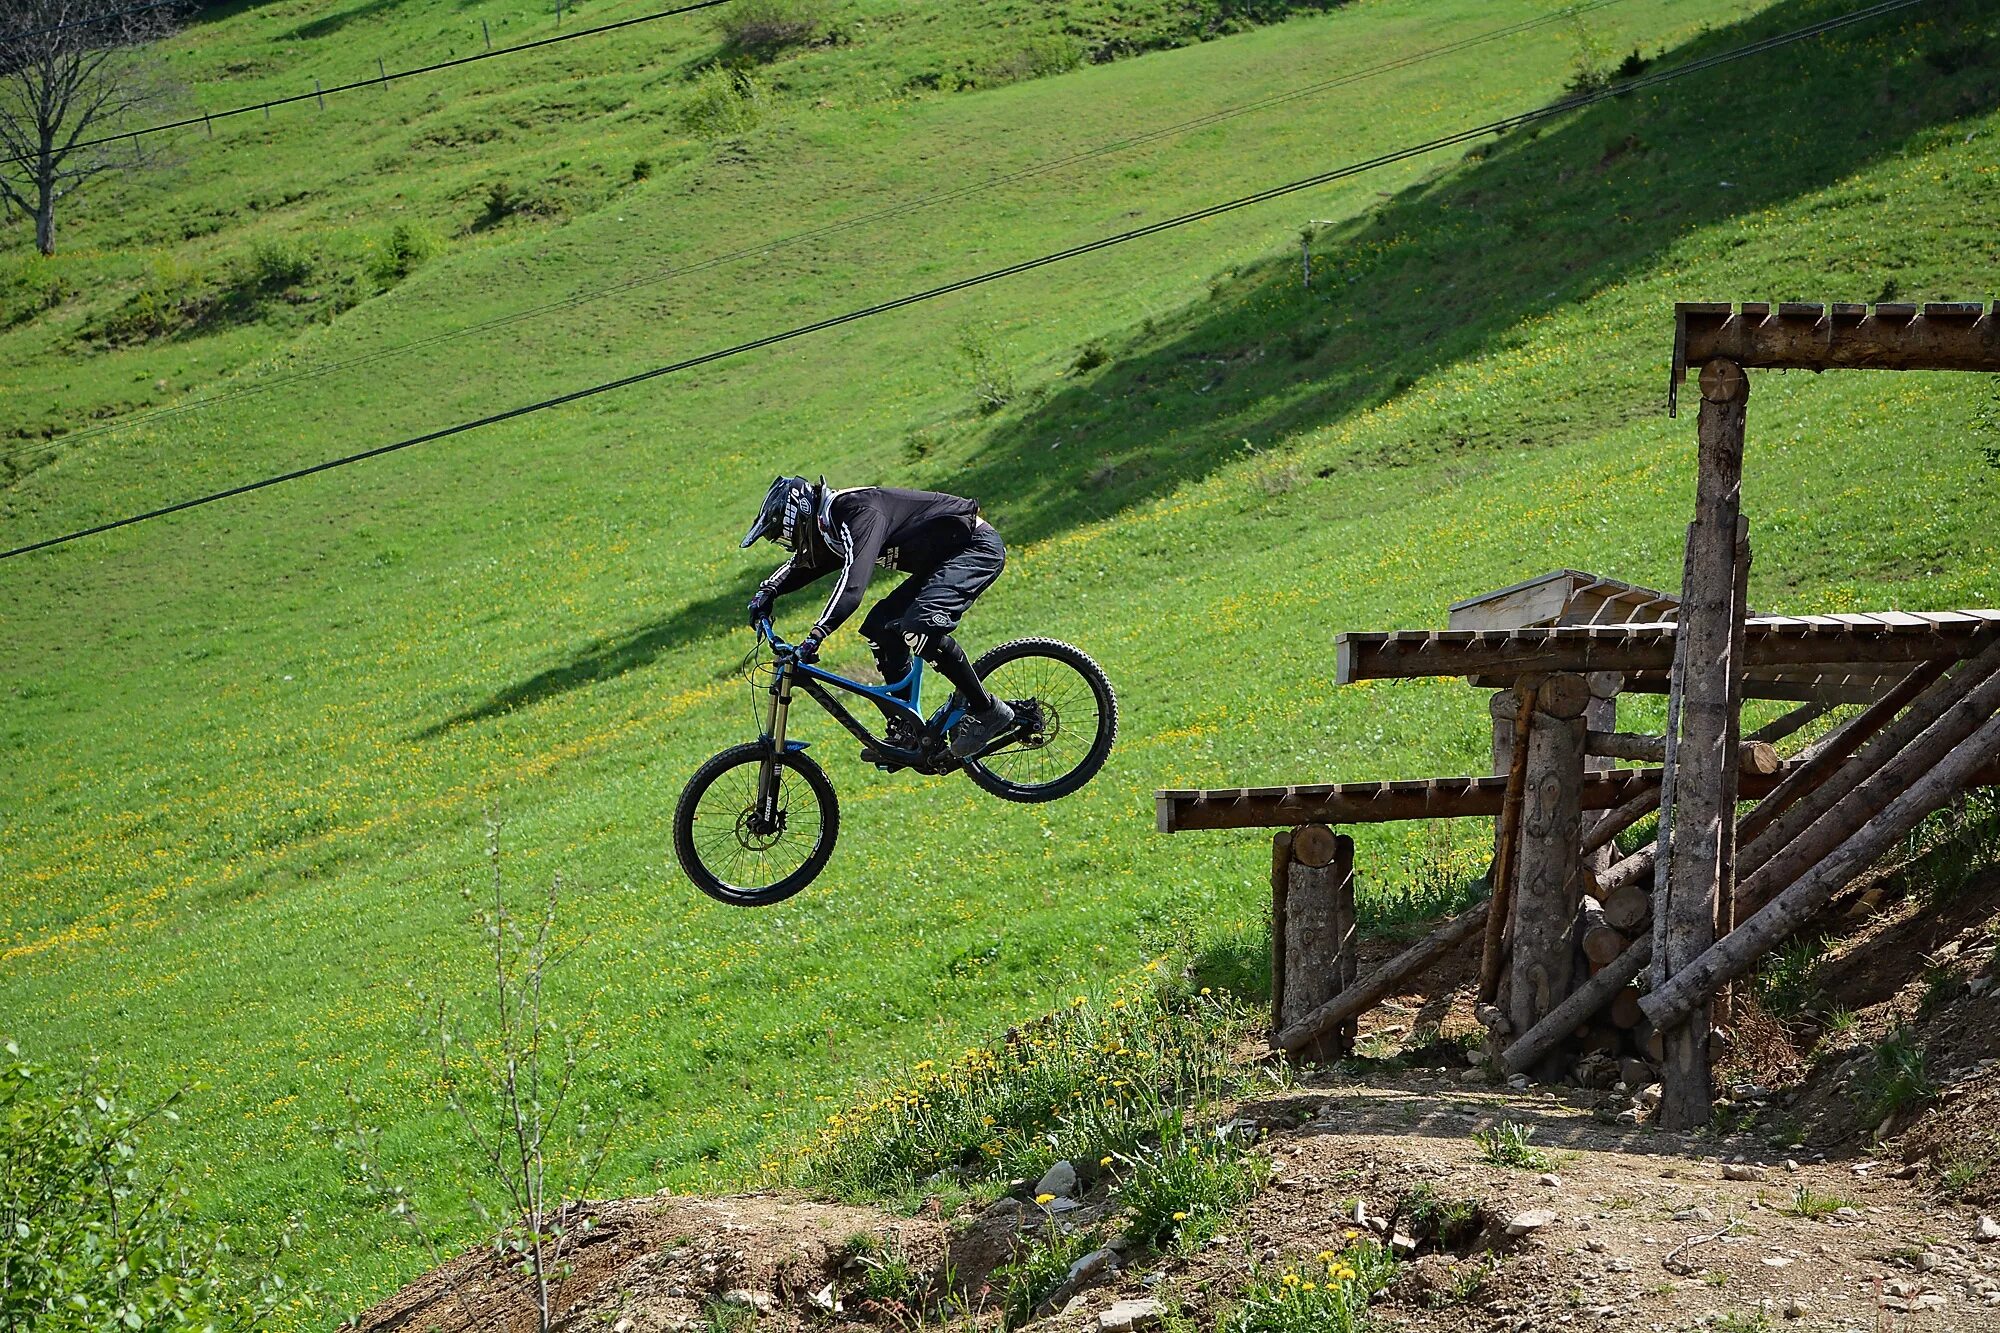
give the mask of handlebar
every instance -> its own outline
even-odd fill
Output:
[[[783,656],[795,655],[796,646],[782,639],[776,631],[771,621],[767,618],[757,622],[755,629],[759,636],[770,645],[774,652]]]

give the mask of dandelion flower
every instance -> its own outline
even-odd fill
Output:
[[[1176,1211],[1173,1215],[1173,1220],[1177,1222],[1184,1221],[1188,1218],[1189,1214],[1184,1211]]]
[[[1113,1163],[1114,1159],[1112,1155],[1106,1155],[1100,1159],[1100,1167],[1108,1167]]]
[[[1041,1206],[1045,1206],[1052,1202],[1057,1196],[1052,1193],[1042,1193],[1037,1196],[1035,1202]]]

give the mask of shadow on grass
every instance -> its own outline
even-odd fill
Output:
[[[1217,281],[1211,306],[1190,311],[1172,334],[1143,333],[1026,409],[1012,410],[968,440],[939,445],[926,485],[979,498],[1013,547],[1040,540],[1153,500],[1231,460],[1384,402],[1438,369],[1509,345],[1524,324],[1642,270],[1689,231],[1778,206],[1900,152],[1928,127],[2000,106],[2000,22],[1973,0],[1940,3],[1701,74],[1653,93],[1606,102],[1541,129],[1520,131],[1475,147],[1460,167],[1316,238],[1314,289],[1302,290],[1295,256],[1278,257]],[[743,587],[601,643],[425,733],[430,735],[618,676],[729,623],[750,591]],[[1607,400],[1607,385],[1583,383],[1536,404],[1537,416],[1481,416],[1476,406],[1455,407],[1425,427],[1440,455],[1563,438],[1581,417],[1605,426],[1659,408],[1656,399]],[[1789,0],[1745,22],[1711,32],[1655,62],[1661,69],[1847,11],[1832,0]],[[1818,275],[1801,267],[1781,290],[1745,294],[1782,299],[1815,295]],[[1364,464],[1409,464],[1406,456],[1359,460]]]
[[[1644,270],[1689,231],[1773,208],[1901,151],[1930,126],[2000,106],[2000,24],[1969,0],[1950,0],[1941,8],[1864,24],[1476,145],[1455,169],[1315,238],[1313,290],[1303,290],[1296,253],[1217,279],[1208,308],[1191,310],[1169,334],[1136,336],[1097,370],[1065,377],[1045,398],[938,448],[928,484],[980,498],[1013,545],[1034,542],[1155,499],[1242,456],[1380,404],[1440,368],[1506,346],[1526,323]],[[1605,402],[1600,386],[1580,384],[1535,405],[1536,417],[1485,418],[1470,404],[1425,424],[1439,455],[1562,438],[1582,418],[1608,425],[1658,408],[1655,398]],[[1828,0],[1794,0],[1692,42],[1652,63],[1663,69],[1848,10]],[[1802,265],[1758,297],[1817,299],[1820,274]]]
[[[614,638],[599,639],[561,663],[499,689],[486,700],[415,733],[413,740],[432,740],[460,726],[491,719],[575,690],[613,679],[651,664],[664,654],[743,625],[744,609],[759,577],[748,570],[728,588],[687,605],[661,619],[638,626]],[[739,642],[730,642],[717,652],[718,671],[735,663],[748,637]]]

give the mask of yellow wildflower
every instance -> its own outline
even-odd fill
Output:
[[[1057,1196],[1052,1193],[1042,1193],[1037,1196],[1035,1202],[1041,1206],[1045,1206],[1052,1202]]]

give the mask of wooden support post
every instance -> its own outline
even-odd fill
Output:
[[[1527,1032],[1569,995],[1573,976],[1573,927],[1581,895],[1579,790],[1583,773],[1584,714],[1590,699],[1588,684],[1580,675],[1551,675],[1537,692],[1538,704],[1526,745],[1527,768],[1513,891],[1511,941],[1505,1011],[1512,1035]]]
[[[1503,941],[1511,923],[1510,906],[1515,875],[1513,867],[1518,843],[1535,699],[1538,685],[1524,680],[1513,692],[1516,708],[1511,737],[1507,782],[1502,808],[1496,823],[1496,850],[1489,874],[1492,901],[1497,908],[1486,920],[1479,972],[1477,998],[1481,1003],[1491,1003],[1498,994],[1503,970]]]
[[[1396,988],[1461,945],[1479,935],[1490,913],[1490,897],[1453,917],[1424,938],[1344,989],[1340,994],[1280,1032],[1273,1043],[1278,1050],[1295,1052],[1380,1002]]]
[[[2000,715],[1992,716],[1907,787],[1872,819],[1724,939],[1682,969],[1667,984],[1642,1000],[1642,1008],[1655,1023],[1677,1021],[1679,1015],[1695,1010],[1718,987],[1747,972],[1767,952],[1799,929],[1857,874],[1904,837],[1924,818],[1961,792],[1979,769],[2000,754]]]
[[[1273,834],[1270,883],[1272,891],[1271,938],[1272,1005],[1271,1030],[1274,1034],[1283,1027],[1283,1009],[1286,984],[1286,962],[1285,951],[1287,911],[1292,834],[1288,829]]]
[[[1307,825],[1293,832],[1290,844],[1283,920],[1285,987],[1279,1003],[1278,1029],[1283,1031],[1339,995],[1344,987],[1342,955],[1353,951],[1352,839],[1320,825]],[[1297,1059],[1326,1062],[1352,1053],[1351,1019],[1292,1052]]]
[[[1734,808],[1737,792],[1737,659],[1745,608],[1739,600],[1740,493],[1749,382],[1740,365],[1718,358],[1702,367],[1695,521],[1690,526],[1673,667],[1673,702],[1666,767],[1670,802],[1663,809],[1656,895],[1653,964],[1656,990],[1713,946],[1719,896],[1733,892]],[[1659,1124],[1668,1129],[1691,1129],[1709,1122],[1714,1092],[1708,1054],[1709,1009],[1705,996],[1676,1026],[1665,1030]]]

